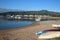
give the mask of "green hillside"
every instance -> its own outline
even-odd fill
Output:
[[[13,11],[0,13],[0,15],[8,15],[6,14],[13,15],[47,15],[60,17],[60,12],[56,12],[45,10],[42,10],[38,11]]]

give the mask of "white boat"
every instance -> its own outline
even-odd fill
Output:
[[[60,28],[60,25],[58,24],[52,24],[52,27],[56,28]]]

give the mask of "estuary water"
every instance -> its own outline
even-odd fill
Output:
[[[19,27],[24,27],[32,24],[34,22],[32,21],[23,21],[11,20],[7,20],[3,18],[0,18],[0,31],[2,29],[6,29]]]
[[[4,18],[0,18],[0,31],[2,29],[16,28],[16,27],[25,27],[32,24],[34,22],[34,19],[33,20],[28,19],[28,20],[15,20],[14,18],[12,21],[11,19],[4,19]],[[57,19],[51,19],[51,18],[42,19],[40,21],[50,21],[50,20],[57,20]],[[29,21],[28,21],[29,20]]]

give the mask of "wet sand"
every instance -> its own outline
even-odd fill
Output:
[[[20,28],[9,29],[5,30],[0,30],[0,40],[38,40],[37,35],[35,33],[42,30],[49,29],[53,29],[52,24],[60,24],[60,20],[55,20],[57,21],[44,21],[36,22],[33,24],[29,26]]]

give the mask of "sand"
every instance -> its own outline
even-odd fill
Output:
[[[49,39],[53,38],[60,37],[60,31],[55,32],[57,31],[53,32],[55,31],[51,32],[48,32],[39,36],[38,35],[38,39]]]
[[[29,26],[20,28],[9,29],[5,30],[0,30],[0,40],[38,40],[38,38],[36,34],[35,35],[36,32],[48,29],[52,29],[54,28],[50,25],[55,24],[60,24],[60,20],[55,20],[57,21],[44,21],[36,22],[33,24]]]

